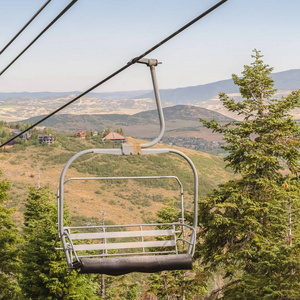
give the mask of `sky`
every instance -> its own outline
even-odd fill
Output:
[[[78,0],[76,4],[52,27],[15,63],[0,77],[0,92],[84,91],[124,65],[130,60],[139,55],[218,2],[214,0]],[[240,75],[244,65],[251,63],[252,49],[257,48],[264,56],[264,62],[275,68],[274,72],[300,68],[300,0],[228,0],[226,3],[163,46],[147,56],[163,62],[156,69],[160,89],[200,85],[230,78],[232,73]],[[6,44],[47,0],[0,0],[0,49]],[[71,1],[69,0],[53,0],[14,43],[0,56],[0,71]],[[95,90],[95,92],[104,92],[152,89],[150,73],[145,65],[136,64]]]

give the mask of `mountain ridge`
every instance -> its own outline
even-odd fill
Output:
[[[233,83],[232,78],[199,85],[175,88],[167,89],[160,89],[161,97],[164,102],[170,102],[174,104],[179,104],[181,98],[181,101],[193,101],[185,104],[190,104],[194,101],[208,100],[208,99],[216,96],[219,92],[232,93],[238,93],[239,91],[237,86]],[[289,70],[273,73],[271,75],[274,80],[276,89],[281,90],[296,90],[300,88],[300,69],[291,69]],[[15,97],[26,98],[53,98],[71,95],[79,95],[81,91],[71,91],[69,92],[22,92],[0,93],[0,100],[3,100]],[[119,91],[115,92],[89,93],[89,96],[107,99],[126,99],[149,98],[153,98],[153,92],[140,90],[141,91]]]
[[[170,102],[174,104],[184,103],[189,104],[193,104],[211,99],[217,96],[221,92],[228,94],[239,93],[239,89],[237,85],[234,84],[232,79],[228,79],[219,81],[202,85],[198,85],[194,86],[178,88],[174,89],[164,89],[160,91],[161,98],[166,102]],[[292,69],[289,70],[271,74],[274,81],[274,85],[275,89],[280,90],[296,90],[300,89],[300,69]],[[151,92],[140,96],[140,98],[154,98],[153,92]]]
[[[156,110],[149,110],[151,111],[141,112],[133,115],[119,114],[109,114],[93,115],[85,114],[81,115],[63,114],[56,114],[41,124],[59,131],[70,132],[74,132],[78,130],[96,130],[101,132],[106,128],[113,130],[117,128],[122,128],[126,136],[132,136],[138,138],[150,138],[158,132],[159,124],[158,116]],[[186,136],[190,135],[201,138],[205,138],[209,140],[214,139],[220,139],[217,134],[211,136],[211,131],[203,127],[199,120],[201,118],[209,120],[214,119],[222,123],[233,120],[221,114],[204,108],[188,105],[178,105],[164,108],[163,109],[166,125],[166,129],[165,136]],[[44,117],[39,116],[20,121],[23,123],[35,123]]]
[[[58,120],[61,122],[67,122],[72,119],[78,120],[82,118],[83,119],[90,120],[99,118],[103,121],[107,121],[128,122],[128,125],[137,124],[144,124],[150,121],[157,121],[157,125],[158,123],[157,110],[148,110],[150,111],[140,112],[133,115],[123,114],[103,114],[99,115],[89,114],[76,115],[70,114],[58,114],[53,116],[49,119],[42,123],[46,126],[53,127],[54,122]],[[219,113],[200,107],[189,105],[177,105],[175,106],[167,107],[163,108],[164,116],[166,122],[176,120],[195,121],[199,122],[199,118],[204,118],[208,120],[215,119],[222,122],[228,122],[233,120]],[[19,121],[22,123],[34,123],[45,117],[42,115]],[[88,129],[93,129],[89,127]]]

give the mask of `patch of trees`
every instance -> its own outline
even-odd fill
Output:
[[[202,138],[188,137],[166,137],[162,139],[164,143],[177,146],[195,150],[208,153],[215,154],[215,155],[220,154],[225,154],[226,152],[222,147],[224,144],[224,142],[216,141],[208,141]]]

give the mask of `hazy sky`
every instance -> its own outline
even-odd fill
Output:
[[[79,0],[76,4],[19,59],[0,79],[0,92],[41,91],[84,91],[167,36],[217,2],[212,0]],[[274,67],[274,72],[300,68],[300,0],[228,0],[225,4],[148,56],[161,60],[164,64],[157,66],[157,74],[160,88],[173,88],[203,84],[230,78],[232,73],[240,74],[244,65],[251,62],[251,52],[255,47],[263,52],[265,62]],[[0,0],[0,48],[2,48],[45,2],[45,0]],[[64,8],[71,0],[53,0],[48,6],[7,51],[0,56],[0,66],[1,70]],[[151,84],[149,70],[143,65],[136,64],[96,90],[97,92],[131,90],[151,89]]]

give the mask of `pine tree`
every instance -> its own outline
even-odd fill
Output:
[[[205,295],[207,292],[204,286],[205,273],[202,267],[195,263],[194,262],[193,271],[175,270],[177,271],[165,271],[157,273],[154,273],[148,276],[149,284],[148,293],[155,295],[160,299],[183,299],[188,300],[193,299],[196,294],[199,300],[200,295]],[[181,212],[175,206],[175,200],[172,198],[166,198],[166,206],[157,212],[157,223],[170,223],[177,222],[181,216]],[[163,225],[157,227],[162,230],[165,226]]]
[[[135,300],[140,299],[139,296],[139,291],[140,285],[138,281],[134,280],[132,274],[127,274],[115,277],[117,276],[110,276],[106,275],[105,278],[105,286],[106,286],[104,299],[111,300],[115,299],[124,300],[130,299],[131,300]]]
[[[233,82],[239,86],[243,101],[235,101],[223,93],[219,95],[224,107],[242,117],[243,121],[233,121],[223,126],[214,120],[210,121],[200,120],[205,126],[223,134],[226,144],[224,148],[229,153],[226,158],[229,166],[241,177],[223,184],[206,199],[201,201],[199,214],[203,242],[198,245],[198,254],[211,271],[223,269],[225,282],[223,293],[223,299],[300,299],[300,261],[299,240],[292,241],[299,229],[299,198],[300,192],[299,179],[300,141],[299,136],[300,128],[288,112],[300,105],[300,91],[295,91],[286,97],[279,99],[272,99],[275,92],[273,79],[269,76],[273,69],[263,63],[260,51],[254,50],[254,62],[249,66],[245,66],[242,79],[233,74]]]
[[[26,208],[24,215],[24,243],[22,249],[22,274],[20,282],[23,294],[25,299],[93,299],[97,299],[95,295],[96,291],[96,285],[92,282],[90,278],[83,275],[78,275],[77,271],[68,272],[64,256],[62,252],[54,249],[54,244],[57,234],[57,230],[56,219],[57,221],[56,206],[54,196],[49,189],[45,188],[36,189],[31,188],[27,199]]]
[[[19,234],[15,224],[12,219],[13,210],[9,209],[5,207],[5,202],[8,198],[8,192],[10,185],[8,181],[2,180],[0,182],[0,299],[18,299],[19,293],[19,288],[17,280],[19,264],[17,243],[19,242]]]
[[[105,128],[102,133],[102,136],[103,138],[108,135],[111,131],[111,129],[109,128]]]
[[[124,135],[123,129],[122,128],[118,128],[113,131],[122,135]]]

